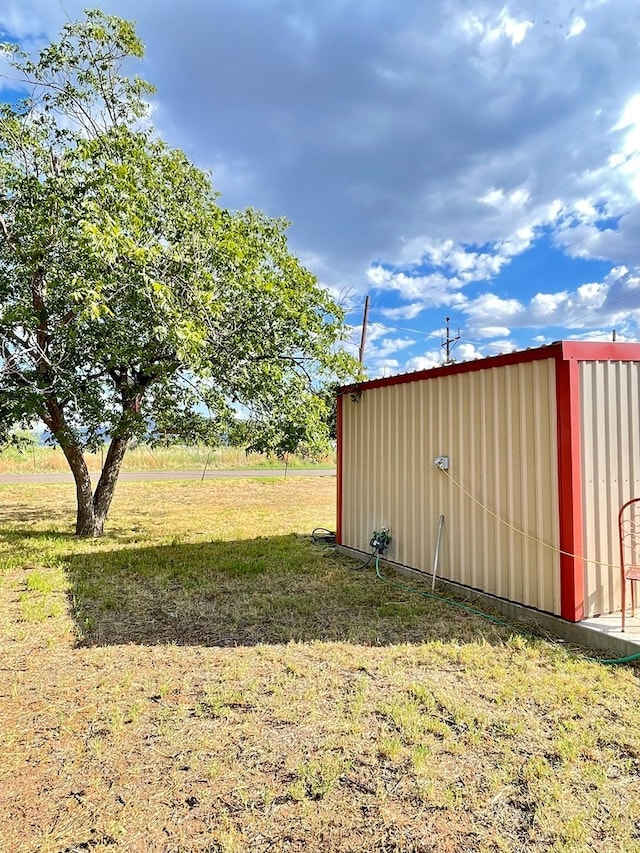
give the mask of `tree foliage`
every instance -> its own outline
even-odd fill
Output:
[[[229,211],[220,206],[208,174],[195,167],[182,151],[169,147],[149,125],[147,99],[154,90],[146,81],[123,75],[122,64],[144,51],[131,23],[91,10],[82,21],[65,25],[60,38],[32,59],[12,45],[2,46],[27,95],[20,101],[0,106],[0,431],[41,418],[63,449],[75,478],[78,497],[77,534],[98,535],[102,529],[126,446],[132,438],[175,436],[188,441],[247,436],[253,449],[280,452],[324,446],[329,405],[326,383],[355,375],[356,362],[337,347],[344,331],[342,311],[287,248],[286,223],[253,210]],[[101,476],[94,491],[82,453],[102,443],[106,434],[111,441]]]

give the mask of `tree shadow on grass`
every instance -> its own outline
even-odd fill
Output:
[[[354,563],[295,534],[239,541],[168,545],[72,555],[68,558],[69,598],[82,646],[100,646],[133,643],[218,646],[227,647],[286,643],[292,641],[341,641],[369,645],[386,645],[436,640],[466,642],[504,642],[511,632],[445,605],[379,582],[372,567],[354,572]]]
[[[48,506],[46,510],[46,518],[43,518],[43,509],[36,507],[28,509],[20,505],[10,505],[0,507],[0,535],[5,536],[11,534],[27,536],[35,532],[40,534],[41,530],[33,531],[29,525],[42,524],[43,520],[51,523],[51,528],[49,532],[52,535],[65,535],[64,533],[60,534],[60,525],[69,521],[69,513],[67,508],[63,507],[54,509]]]
[[[19,509],[14,513],[3,513],[0,522],[0,542],[18,545],[25,542],[43,540],[49,541],[53,540],[66,541],[77,543],[82,541],[75,533],[75,521],[69,522],[69,515],[66,511],[54,512],[48,512],[45,521],[47,526],[43,527],[43,515],[41,511]],[[110,525],[109,530],[103,539],[123,544],[135,540],[136,532],[129,527],[117,527]],[[68,530],[61,530],[59,522],[68,522]]]

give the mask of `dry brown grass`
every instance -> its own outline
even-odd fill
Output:
[[[487,622],[376,582],[371,572],[353,572],[348,561],[310,543],[305,536],[314,526],[333,523],[335,479],[120,484],[107,537],[95,543],[72,538],[73,494],[71,486],[0,487],[3,521],[0,545],[0,850],[22,853],[141,851],[232,853],[239,851],[403,851],[640,851],[640,732],[638,683],[634,670],[606,668],[544,641],[532,641]]]
[[[139,445],[128,450],[123,463],[123,471],[175,471],[213,469],[279,469],[287,466],[293,468],[335,467],[335,456],[329,456],[316,462],[290,454],[284,460],[261,454],[247,454],[241,448],[208,448],[204,446],[175,446],[151,448],[145,445]],[[69,472],[68,464],[60,448],[56,446],[35,446],[21,451],[7,446],[0,451],[0,474],[25,474],[34,473]],[[95,473],[100,472],[106,451],[86,454],[89,470]]]

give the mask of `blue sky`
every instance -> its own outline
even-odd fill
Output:
[[[366,363],[370,377],[433,366],[442,360],[441,337],[446,315],[462,336],[453,354],[460,361],[566,338],[609,340],[615,327],[619,340],[638,340],[640,331],[640,4],[635,0],[518,0],[513,3],[457,0],[181,0],[103,0],[102,9],[134,20],[148,52],[139,73],[157,86],[152,118],[160,133],[212,174],[227,207],[253,206],[291,220],[291,247],[348,309],[356,350],[365,295],[372,297]],[[33,51],[57,34],[66,17],[80,18],[86,0],[1,0],[0,29]]]

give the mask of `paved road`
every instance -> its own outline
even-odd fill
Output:
[[[229,470],[207,469],[204,479],[233,478],[280,477],[305,476],[335,476],[335,469],[315,469],[282,469],[265,469],[253,470],[241,469]],[[179,471],[157,471],[121,472],[118,479],[123,481],[193,480],[202,478],[202,470],[183,470]],[[56,472],[37,474],[0,474],[0,484],[16,484],[61,483],[74,481],[70,472]],[[98,472],[92,472],[92,479],[97,480]]]

